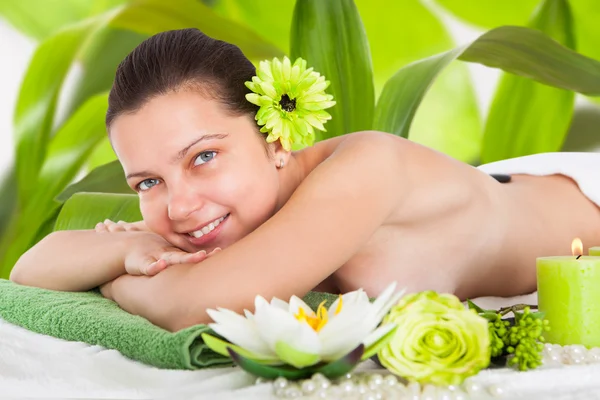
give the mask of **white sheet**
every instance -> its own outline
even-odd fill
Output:
[[[85,398],[154,399],[158,398],[203,400],[208,399],[274,399],[270,384],[254,385],[255,379],[238,368],[226,368],[191,371],[160,370],[126,358],[116,351],[77,342],[70,342],[34,333],[0,320],[0,398]],[[600,399],[600,364],[579,366],[544,368],[525,373],[509,370],[487,370],[470,379],[486,387],[493,384],[501,385],[507,389],[504,398],[517,399]],[[491,298],[478,298],[477,303],[485,307],[495,308],[520,302],[535,302],[535,293],[524,297],[507,299]],[[359,370],[384,372],[374,362],[368,361],[359,366]]]
[[[584,152],[561,152],[559,153],[544,153],[509,159],[482,165],[477,168],[487,173],[506,174],[524,174],[540,176],[559,174],[567,176],[573,179],[578,185],[583,194],[600,207],[600,153]]]

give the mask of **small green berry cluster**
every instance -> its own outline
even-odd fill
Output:
[[[481,316],[488,320],[490,339],[491,359],[499,359],[505,357],[507,366],[513,366],[522,371],[534,369],[542,364],[542,353],[544,340],[543,332],[549,330],[549,324],[542,312],[532,312],[528,305],[517,305],[496,311],[492,310],[484,310],[469,301],[469,308],[474,309]],[[502,318],[511,312],[514,316],[514,322]]]

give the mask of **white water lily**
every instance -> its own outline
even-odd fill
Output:
[[[300,368],[311,366],[318,363],[335,361],[351,352],[362,343],[364,347],[363,360],[375,354],[385,338],[390,338],[396,327],[395,323],[378,326],[391,307],[398,302],[404,291],[395,292],[396,283],[391,283],[372,304],[367,295],[362,289],[342,295],[327,309],[321,304],[315,313],[300,297],[292,296],[289,302],[274,298],[269,302],[260,296],[256,297],[254,314],[246,310],[244,317],[228,309],[207,310],[208,314],[216,322],[208,325],[216,332],[231,343],[224,342],[209,335],[203,335],[208,346],[218,353],[228,355],[227,347],[255,361],[270,365],[287,364]]]

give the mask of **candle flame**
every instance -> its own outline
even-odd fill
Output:
[[[577,255],[582,255],[583,253],[583,246],[582,242],[580,238],[576,238],[572,241],[571,250],[572,248],[572,253],[574,256]]]

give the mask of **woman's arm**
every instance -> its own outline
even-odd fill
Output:
[[[176,247],[157,234],[146,231],[123,231],[99,232],[86,230],[54,231],[21,256],[12,270],[10,280],[20,284],[64,291],[86,291],[113,280],[123,274],[140,275],[155,275],[171,265],[180,263],[199,262],[207,257],[206,252],[188,253]]]
[[[20,284],[56,290],[71,291],[85,291],[112,280],[125,273],[124,261],[132,239],[138,233],[134,232],[99,233],[92,230],[68,230],[52,232],[21,256],[11,271],[10,280]]]
[[[206,308],[224,307],[238,311],[252,309],[255,296],[288,298],[293,294],[301,296],[313,288],[349,260],[387,219],[403,198],[402,186],[405,174],[403,147],[398,145],[400,139],[387,134],[362,133],[352,135],[339,146],[330,157],[313,170],[279,212],[253,232],[213,257],[196,265],[180,265],[169,269],[154,277],[138,277],[124,276],[109,284],[110,295],[127,311],[143,316],[158,325],[171,330],[177,330],[194,324],[210,322]]]

